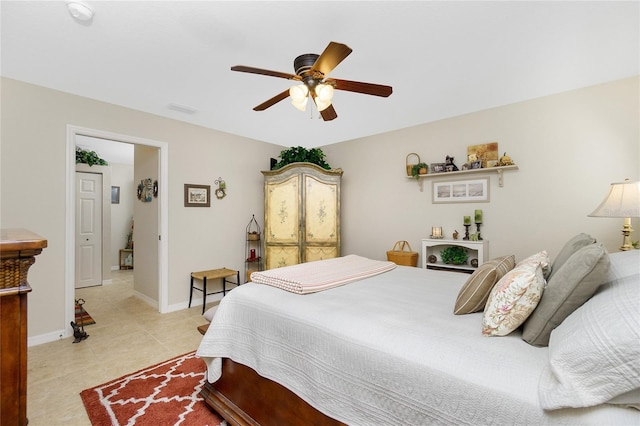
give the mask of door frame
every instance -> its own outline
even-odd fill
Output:
[[[71,125],[67,125],[66,188],[65,259],[65,265],[65,324],[69,324],[75,317],[75,197],[76,193],[75,184],[75,175],[76,167],[75,158],[76,136],[87,136],[127,143],[144,145],[158,148],[160,161],[159,180],[159,200],[160,216],[158,234],[159,238],[158,253],[158,275],[159,279],[158,304],[159,313],[168,313],[168,244],[169,240],[168,223],[168,143]],[[72,335],[72,327],[66,326],[67,337]]]

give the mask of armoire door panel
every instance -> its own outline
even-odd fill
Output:
[[[336,184],[322,182],[312,176],[305,175],[305,238],[307,243],[336,243],[338,238],[337,231],[337,224],[338,218],[337,214],[338,202],[337,196],[338,192]]]
[[[272,269],[281,267],[294,265],[299,263],[299,246],[281,246],[273,245],[271,246],[267,246],[266,251],[266,258],[267,260],[266,269]]]
[[[308,262],[314,261],[334,258],[339,256],[338,250],[337,246],[324,247],[306,246],[305,251],[305,261]]]
[[[298,243],[300,239],[299,232],[300,217],[299,208],[299,176],[293,176],[282,182],[276,182],[267,184],[266,189],[267,193],[266,212],[266,228],[265,237],[267,243]]]

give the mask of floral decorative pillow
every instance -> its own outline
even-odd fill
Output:
[[[545,279],[548,279],[551,273],[551,264],[550,259],[546,250],[543,250],[522,260],[516,264],[516,267],[520,266],[524,264],[534,264],[532,265],[540,264],[542,269],[543,275]]]
[[[531,262],[525,262],[514,268],[496,283],[489,296],[484,312],[482,326],[482,334],[488,336],[505,336],[519,327],[532,313],[540,301],[545,285],[545,281],[541,263]]]

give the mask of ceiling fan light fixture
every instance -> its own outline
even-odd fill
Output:
[[[326,84],[320,84],[315,87],[315,91],[317,99],[319,99],[324,102],[328,102],[330,104],[334,94],[334,89],[332,85]]]
[[[318,111],[323,111],[333,104],[331,102],[331,100],[323,100],[318,97],[316,97],[315,101]]]
[[[306,85],[302,84],[293,86],[289,89],[289,93],[292,100],[292,105],[301,111],[305,111],[308,100],[309,91]]]
[[[291,101],[292,105],[301,111],[306,111],[306,107],[308,100],[308,98],[304,98],[302,101],[298,101],[294,100]]]
[[[303,84],[293,86],[289,89],[289,93],[291,97],[294,102],[300,102],[305,101],[305,104],[309,92],[308,88]]]

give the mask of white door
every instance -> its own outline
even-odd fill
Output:
[[[102,284],[102,183],[102,174],[76,172],[76,231],[75,288],[94,286]]]

